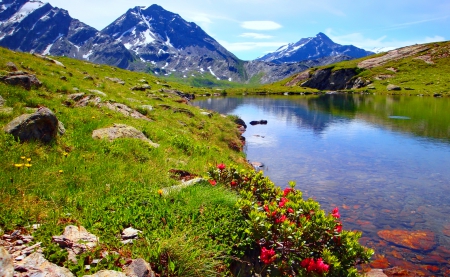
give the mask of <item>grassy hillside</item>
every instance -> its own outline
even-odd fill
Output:
[[[345,61],[335,64],[314,68],[308,70],[311,74],[319,70],[330,68],[334,71],[350,69],[355,69],[358,74],[352,78],[354,80],[358,78],[369,81],[371,83],[361,88],[355,88],[344,90],[348,93],[404,94],[405,95],[440,95],[445,96],[450,94],[450,74],[450,41],[419,45],[415,45],[350,61]],[[246,91],[251,92],[266,91],[270,93],[296,92],[305,93],[318,91],[312,88],[300,87],[308,78],[300,78],[300,80],[296,80],[303,73],[299,73],[281,81]],[[391,91],[386,88],[390,84],[395,85],[401,88],[401,90]],[[238,89],[236,92],[240,93],[243,91]]]
[[[216,257],[232,251],[232,241],[238,242],[239,238],[230,238],[228,230],[239,230],[242,216],[234,207],[237,198],[235,194],[205,184],[193,187],[167,198],[160,197],[158,190],[180,184],[179,180],[173,170],[181,170],[197,176],[204,176],[209,166],[221,163],[239,163],[245,167],[244,154],[235,148],[240,145],[239,134],[232,119],[213,114],[211,118],[202,114],[199,109],[179,102],[180,97],[160,90],[174,88],[195,94],[197,90],[184,86],[159,80],[149,75],[65,58],[57,58],[66,68],[26,53],[16,53],[0,48],[0,75],[5,75],[9,70],[5,64],[12,62],[21,70],[34,74],[43,83],[42,87],[28,91],[20,87],[7,85],[0,82],[0,95],[6,102],[0,109],[0,126],[4,126],[14,118],[25,113],[33,113],[38,106],[44,106],[53,111],[66,128],[66,133],[49,144],[34,142],[20,143],[4,131],[0,133],[0,234],[20,228],[28,233],[32,224],[43,224],[35,234],[51,252],[51,235],[60,235],[67,224],[82,225],[101,238],[101,248],[120,253],[122,258],[144,256],[155,263],[162,253],[170,253],[179,277],[190,275],[192,271],[205,272],[209,270],[217,271],[227,262]],[[77,92],[91,93],[87,90],[97,90],[106,94],[101,100],[122,103],[139,110],[140,105],[152,105],[154,109],[146,113],[150,121],[126,117],[120,113],[92,105],[78,108],[63,106],[69,94]],[[115,123],[127,124],[140,130],[154,142],[160,144],[160,148],[154,148],[139,140],[121,139],[112,142],[92,139],[92,132],[96,129],[110,127]],[[122,245],[117,237],[123,229],[130,226],[146,232],[146,238],[133,245]],[[133,86],[142,84],[142,79],[146,79],[152,88],[146,92],[129,90]],[[160,104],[191,110],[193,116],[164,108]],[[121,85],[104,78],[121,78],[127,84]],[[78,269],[73,264],[73,271],[86,273],[83,268]],[[30,167],[18,167],[14,165],[28,163]],[[55,250],[54,257],[65,254]],[[228,219],[215,221],[219,217]]]

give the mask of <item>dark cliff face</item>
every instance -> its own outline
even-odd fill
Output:
[[[300,86],[305,87],[313,88],[321,90],[341,90],[353,87],[353,78],[358,74],[355,68],[348,69],[344,69],[333,71],[332,68],[328,68],[324,69],[320,69],[315,72],[309,79]]]
[[[323,33],[319,33],[314,37],[302,39],[296,43],[283,46],[276,51],[268,54],[258,59],[259,60],[277,63],[298,62],[306,60],[312,60],[327,57],[340,56],[344,55],[353,58],[365,57],[374,53],[356,47],[352,45],[342,45],[335,43]]]

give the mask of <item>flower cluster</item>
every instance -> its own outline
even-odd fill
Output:
[[[321,274],[325,273],[329,271],[329,265],[323,262],[322,258],[315,260],[312,258],[306,258],[301,262],[301,266],[307,270],[307,272],[315,272]]]
[[[267,178],[263,176],[263,172],[240,170],[233,166],[227,166],[220,164],[210,168],[208,172],[211,185],[224,185],[237,192],[240,196],[237,204],[248,225],[247,233],[252,241],[259,246],[261,263],[265,264],[265,270],[275,276],[290,276],[298,274],[312,276],[330,275],[337,276],[358,275],[355,265],[359,263],[367,263],[374,252],[362,246],[357,242],[362,233],[345,231],[340,220],[341,216],[337,207],[329,214],[322,210],[317,202],[311,199],[303,200],[301,191],[295,189],[295,183],[291,182],[290,187],[283,189],[277,187]]]
[[[267,249],[264,247],[262,247],[260,257],[261,261],[262,261],[266,264],[270,264],[274,262],[276,258],[276,255],[274,250],[272,249]]]
[[[31,162],[31,158],[28,158],[24,156],[21,156],[21,160],[23,160],[19,163],[14,163],[14,167],[19,168],[17,169],[25,168],[29,168],[32,166]]]

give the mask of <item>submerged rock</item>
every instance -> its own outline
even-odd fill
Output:
[[[377,233],[379,237],[385,240],[395,244],[401,246],[415,250],[419,250],[426,251],[432,250],[436,245],[435,234],[431,231],[427,230],[417,231],[395,230],[382,230]]]

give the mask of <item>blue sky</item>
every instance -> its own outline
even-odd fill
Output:
[[[367,50],[382,49],[391,49],[419,43],[450,40],[450,1],[446,0],[313,0],[306,1],[300,0],[229,0],[225,1],[215,0],[192,0],[186,1],[176,0],[153,1],[141,0],[47,0],[51,5],[68,10],[72,17],[76,18],[91,26],[101,30],[129,9],[136,6],[148,6],[155,3],[167,10],[178,14],[186,20],[197,24],[226,48],[240,58],[246,60],[251,60],[270,52],[288,43],[296,42],[302,38],[315,36],[318,32],[323,32],[336,42],[342,44],[352,44]]]

